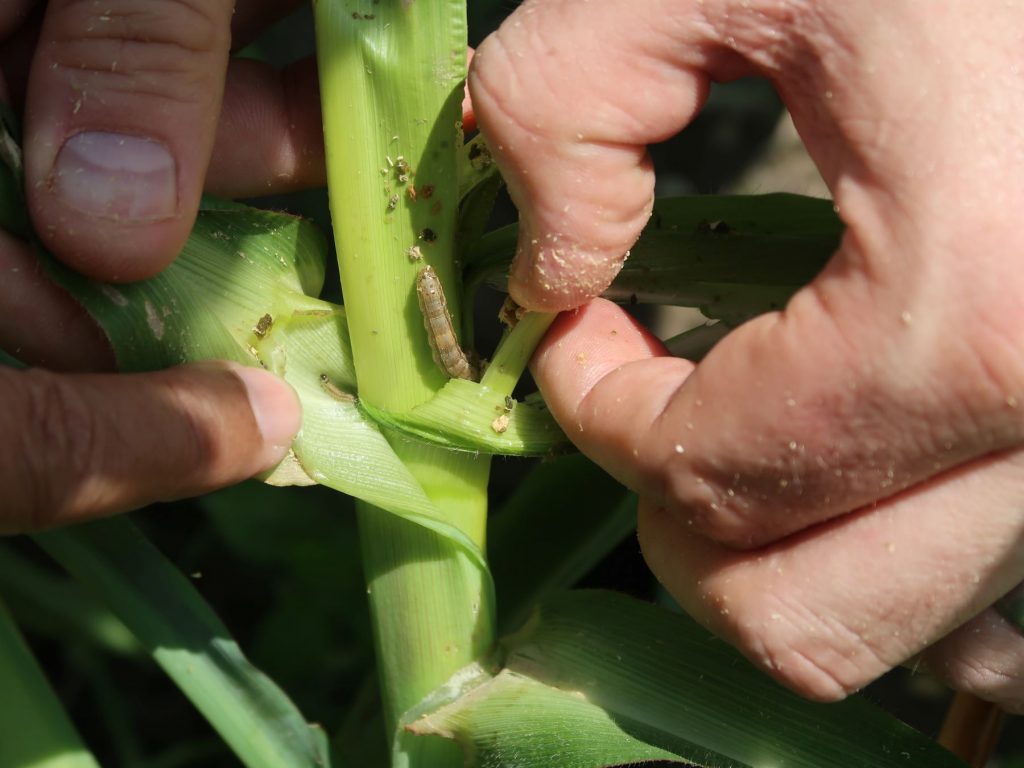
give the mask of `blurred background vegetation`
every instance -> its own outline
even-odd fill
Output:
[[[193,582],[230,628],[250,659],[285,689],[309,720],[320,722],[354,765],[386,766],[383,724],[378,720],[371,636],[351,499],[319,487],[279,489],[248,483],[198,499],[155,505],[134,514],[135,520]],[[222,767],[238,762],[166,676],[138,648],[128,633],[102,606],[60,572],[29,539],[0,539],[0,592],[46,669],[51,681],[87,743],[103,765],[137,768]],[[788,191],[823,196],[827,194],[770,85],[761,81],[743,80],[715,87],[703,113],[681,135],[651,149],[658,175],[658,194]],[[898,669],[865,694],[925,733],[936,734],[949,699],[948,691],[925,675]],[[617,589],[645,599],[667,601],[642,560],[634,537],[629,536],[582,580],[581,585]],[[280,23],[242,53],[282,65],[313,53],[312,16],[306,9]],[[310,217],[326,231],[330,222],[324,190],[253,202]],[[470,1],[470,44],[477,45],[515,6],[496,0]],[[492,509],[497,510],[533,465],[529,461],[497,459],[492,477]],[[478,303],[479,348],[486,353],[497,341],[496,296],[483,296]],[[1024,736],[1006,728],[994,766],[1024,768]],[[668,334],[700,320],[692,312],[668,316],[640,307],[641,318]],[[495,226],[515,221],[514,208],[502,197],[494,213]],[[327,280],[329,298],[339,299],[336,268]],[[0,732],[17,723],[17,713],[0,713]],[[533,533],[542,542],[544,529]]]

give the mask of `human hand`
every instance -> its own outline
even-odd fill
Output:
[[[203,3],[127,0],[99,4],[59,1],[5,0],[0,15],[0,99],[24,106],[26,188],[37,234],[67,265],[104,281],[135,280],[155,274],[174,258],[191,229],[204,183],[207,191],[232,196],[284,191],[323,182],[322,143],[314,61],[301,61],[280,73],[254,61],[228,61],[228,51],[298,3],[240,2],[235,15],[231,0]],[[224,363],[203,363],[160,373],[128,376],[72,375],[0,369],[0,422],[6,439],[0,449],[0,485],[6,493],[0,532],[27,531],[133,508],[154,500],[193,495],[249,477],[279,462],[299,427],[299,405],[291,389],[268,372]],[[78,305],[41,275],[28,246],[0,231],[0,307],[0,345],[26,361],[55,370],[106,370],[114,364],[106,341]]]
[[[509,283],[513,298],[530,309],[569,310],[607,287],[650,213],[654,179],[644,146],[677,133],[701,107],[711,81],[758,73],[775,81],[848,226],[842,245],[822,274],[780,312],[754,319],[731,334],[698,365],[666,356],[661,345],[614,306],[598,300],[558,320],[534,359],[534,374],[555,416],[584,452],[641,495],[639,538],[650,567],[685,609],[774,676],[807,697],[838,699],[917,654],[947,683],[1024,712],[1024,637],[988,606],[1024,579],[1024,279],[1017,263],[1024,246],[1018,211],[1024,210],[1024,3],[1015,0],[978,9],[964,0],[933,4],[796,0],[676,0],[638,5],[627,0],[527,0],[478,51],[469,83],[477,116],[521,213],[521,240]]]

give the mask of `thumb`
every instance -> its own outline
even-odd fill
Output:
[[[7,436],[0,446],[0,486],[8,490],[0,520],[0,533],[32,531],[132,509],[154,501],[193,496],[240,481],[272,467],[283,458],[301,422],[298,401],[292,389],[268,372],[231,363],[206,362],[155,373],[128,375],[60,375],[37,369],[22,371],[0,368],[0,434]]]
[[[168,265],[179,252],[193,223],[211,150],[220,107],[229,48],[233,0],[212,0],[200,3],[177,0],[114,0],[103,4],[53,0],[48,5],[29,78],[25,122],[26,189],[39,236],[68,265],[98,279],[124,281],[146,278]]]

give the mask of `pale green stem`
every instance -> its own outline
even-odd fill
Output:
[[[456,153],[461,142],[460,118],[465,59],[465,8],[463,0],[370,1],[319,0],[315,5],[330,203],[360,398],[377,409],[403,413],[430,398],[448,379],[432,358],[414,288],[417,273],[429,263],[443,282],[456,326],[462,309],[455,286],[454,242],[458,197]],[[402,714],[463,667],[487,654],[493,643],[494,620],[490,579],[455,541],[361,503],[360,528],[386,722],[393,734]],[[389,441],[443,516],[483,550],[487,505],[488,458],[443,450],[388,433]],[[452,742],[414,740],[402,759],[432,768],[462,765],[462,754]]]
[[[502,339],[489,365],[480,382],[499,395],[510,395],[521,377],[537,345],[557,316],[558,313],[527,312],[512,329]]]

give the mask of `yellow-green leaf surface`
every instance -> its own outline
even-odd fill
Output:
[[[856,696],[839,704],[813,704],[789,692],[755,669],[728,646],[685,617],[608,591],[567,592],[546,600],[523,629],[505,641],[506,659],[502,673],[409,725],[415,732],[452,737],[463,746],[469,766],[520,768],[587,768],[637,763],[658,759],[711,768],[965,768],[963,763],[935,743]]]
[[[28,647],[15,626],[2,601],[0,601],[0,705],[0,765],[12,768],[98,768],[98,764],[82,742]]]
[[[415,287],[422,269],[429,265],[442,285],[454,326],[459,329],[464,304],[455,256],[458,192],[457,153],[462,144],[461,109],[466,63],[466,0],[427,0],[379,2],[372,0],[319,0],[314,5],[329,198],[337,254],[361,402],[390,413],[404,413],[432,399],[449,378],[434,361]],[[491,647],[493,602],[489,575],[482,563],[466,564],[455,544],[360,503],[359,526],[386,727],[391,733],[404,712],[458,669],[487,653]],[[387,439],[447,521],[484,547],[489,457],[453,451],[386,429]],[[448,741],[421,739],[398,746],[392,764],[436,768],[460,765],[459,751]]]
[[[558,690],[524,676],[504,670],[490,681],[464,695],[455,703],[410,725],[412,733],[444,736],[461,741],[470,765],[485,768],[527,768],[556,765],[560,768],[597,768],[658,761],[679,762],[677,753],[654,746],[631,734],[634,724],[619,721],[614,715],[592,704],[575,692]]]
[[[164,272],[148,280],[125,285],[109,285],[84,278],[48,259],[47,264],[55,278],[77,298],[101,325],[111,341],[120,367],[128,371],[151,370],[199,359],[222,358],[253,365],[258,362],[252,346],[279,316],[304,308],[319,308],[320,302],[307,298],[318,294],[323,284],[325,242],[312,224],[291,216],[227,203],[208,203],[199,214],[194,230],[177,260]]]
[[[432,399],[406,413],[394,414],[364,406],[374,420],[416,437],[457,450],[496,454],[527,456],[540,456],[571,448],[571,444],[543,404],[511,401],[482,384],[453,378]]]
[[[534,350],[556,315],[551,313],[526,312],[504,335],[479,383],[461,379],[451,379],[429,400],[401,413],[389,413],[362,402],[362,406],[375,421],[403,434],[455,450],[486,454],[541,456],[572,449],[571,444],[553,418],[542,399],[535,393],[518,403],[511,396]]]
[[[53,275],[80,301],[105,330],[123,370],[151,370],[196,360],[219,358],[265,367],[286,379],[296,389],[303,406],[303,429],[293,445],[294,456],[269,478],[279,484],[316,482],[356,497],[432,529],[458,542],[478,565],[484,560],[479,548],[444,519],[376,426],[356,405],[356,384],[344,308],[313,298],[322,286],[325,243],[315,227],[302,219],[227,202],[207,201],[183,252],[169,268],[152,279],[125,285],[106,285],[78,275],[48,260]]]
[[[298,310],[284,319],[257,344],[256,354],[267,367],[283,376],[297,391],[303,406],[303,428],[293,447],[300,466],[316,482],[354,496],[435,531],[459,543],[479,566],[483,566],[483,557],[477,546],[464,534],[446,521],[375,424],[362,413],[355,396],[356,384],[343,309],[321,302],[321,308]]]

